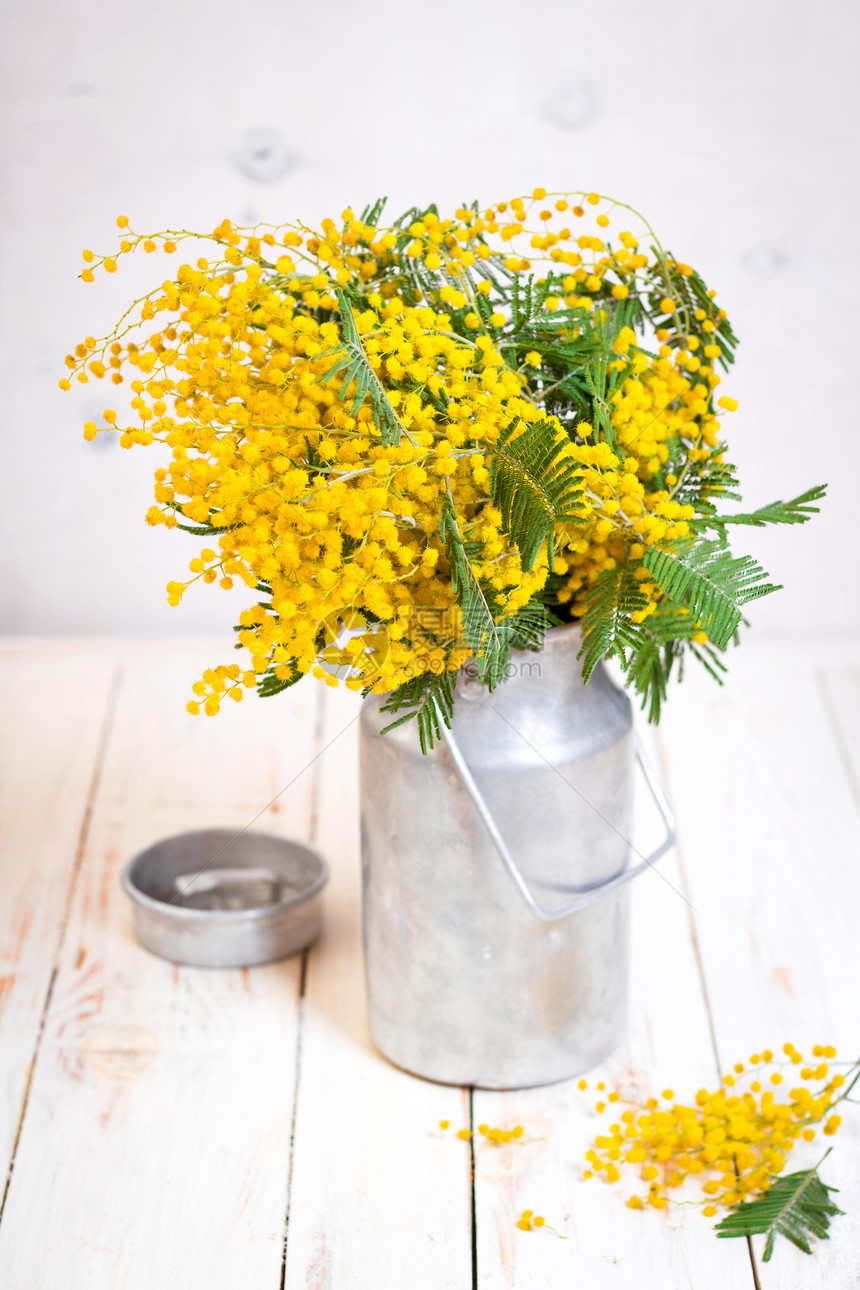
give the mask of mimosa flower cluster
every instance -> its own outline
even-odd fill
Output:
[[[480,1138],[485,1139],[488,1144],[498,1146],[505,1145],[512,1142],[523,1142],[524,1129],[522,1125],[515,1125],[511,1130],[506,1130],[499,1127],[491,1127],[486,1124],[480,1124],[477,1131]],[[472,1130],[464,1127],[457,1131],[456,1136],[461,1140],[465,1141],[470,1140],[473,1136]],[[444,1131],[450,1127],[450,1120],[441,1120],[438,1126]]]
[[[183,230],[141,235],[121,216],[119,251],[109,256],[84,251],[83,280],[114,271],[125,254],[188,251],[189,260],[129,310],[108,337],[86,337],[68,356],[62,386],[106,379],[131,394],[127,405],[105,408],[103,429],[118,430],[122,446],[163,446],[148,523],[187,530],[202,540],[185,573],[167,586],[174,606],[197,582],[249,588],[238,636],[249,662],[213,667],[197,685],[189,709],[214,714],[227,694],[238,700],[247,686],[271,694],[310,672],[330,684],[385,693],[455,673],[467,661],[518,643],[519,616],[539,605],[562,618],[583,616],[615,570],[626,578],[618,605],[630,630],[655,631],[647,621],[659,613],[685,645],[723,648],[724,624],[699,613],[695,594],[673,598],[646,558],[691,539],[697,517],[712,515],[731,482],[718,418],[737,403],[714,394],[735,342],[724,313],[692,268],[671,258],[632,208],[594,194],[551,194],[536,188],[533,195],[441,215],[432,207],[383,226],[380,204],[358,216],[350,209],[312,229],[300,223],[242,229],[225,220],[207,236]],[[576,485],[576,506],[562,508],[552,485],[561,473]],[[540,468],[526,455],[537,435],[542,448]],[[443,614],[447,629],[437,631],[427,612]]]
[[[825,1138],[834,1136],[842,1121],[835,1109],[854,1085],[860,1066],[849,1067],[847,1074],[832,1071],[831,1063],[837,1052],[833,1046],[815,1046],[808,1061],[790,1042],[784,1046],[785,1063],[777,1063],[771,1050],[752,1054],[747,1065],[737,1063],[717,1090],[700,1089],[691,1104],[676,1101],[673,1089],[664,1090],[661,1099],[635,1100],[598,1082],[596,1111],[616,1116],[607,1133],[599,1135],[587,1153],[586,1178],[599,1177],[612,1184],[632,1174],[642,1183],[627,1199],[628,1207],[663,1209],[674,1201],[699,1204],[708,1218],[767,1192],[784,1169],[788,1156],[799,1141],[812,1142],[820,1130]],[[691,1196],[685,1186],[690,1180],[698,1184],[698,1192]],[[588,1088],[585,1080],[579,1081],[580,1089]]]
[[[465,1142],[482,1140],[486,1146],[496,1148],[508,1145],[525,1145],[536,1140],[524,1138],[524,1129],[522,1125],[515,1125],[511,1130],[482,1124],[478,1126],[476,1140],[472,1130],[466,1127],[460,1128],[456,1133],[457,1139]],[[515,1226],[522,1231],[530,1231],[544,1229],[563,1239],[568,1239],[547,1223],[545,1218],[529,1208],[521,1212]],[[451,1127],[450,1120],[444,1119],[439,1122],[439,1128],[445,1132]]]

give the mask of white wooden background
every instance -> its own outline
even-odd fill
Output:
[[[826,1172],[847,1212],[811,1259],[779,1245],[771,1264],[752,1263],[744,1241],[718,1242],[697,1211],[632,1213],[612,1187],[581,1181],[582,1154],[598,1123],[576,1084],[502,1094],[470,1092],[419,1081],[391,1067],[375,1052],[368,1037],[360,955],[355,700],[307,682],[282,699],[238,705],[212,721],[187,717],[183,702],[200,667],[222,657],[217,643],[72,642],[9,640],[0,653],[3,746],[0,815],[0,1151],[10,1164],[0,1228],[0,1285],[6,1290],[481,1290],[734,1290],[856,1287],[860,1255],[860,1122],[848,1112]],[[724,691],[696,677],[674,695],[654,745],[679,819],[680,845],[662,869],[684,898],[653,874],[638,880],[635,896],[632,1019],[627,1043],[606,1066],[605,1077],[690,1092],[757,1048],[834,1042],[847,1057],[858,1050],[860,856],[860,642],[752,643],[737,653]],[[136,945],[118,875],[127,856],[162,836],[193,827],[245,825],[272,799],[258,826],[315,841],[333,862],[324,937],[307,955],[249,971],[211,971],[171,966]],[[467,1145],[437,1131],[440,1118],[467,1125],[522,1122],[534,1144],[478,1150],[473,1187]],[[515,1229],[522,1208],[538,1210],[568,1238]]]
[[[109,253],[117,244],[116,216],[125,213],[139,230],[323,218],[387,194],[395,214],[417,203],[503,200],[538,186],[606,192],[641,209],[678,259],[699,267],[742,338],[736,368],[722,389],[741,400],[726,428],[749,508],[830,481],[829,504],[803,534],[746,529],[738,549],[758,556],[785,592],[749,605],[749,616],[761,629],[789,634],[809,630],[813,587],[815,631],[860,633],[860,597],[845,594],[845,553],[853,548],[860,455],[856,391],[857,211],[860,198],[856,129],[860,110],[860,7],[855,0],[721,0],[717,5],[678,0],[325,0],[74,0],[5,0],[0,6],[0,364],[0,631],[14,633],[228,633],[247,597],[200,585],[173,611],[163,590],[196,553],[171,533],[144,525],[160,449],[121,451],[114,432],[85,443],[81,426],[131,397],[130,389],[93,381],[64,395],[56,388],[66,352],[85,336],[105,336],[128,303],[175,273],[182,256],[135,255],[88,287],[79,280],[84,247]]]

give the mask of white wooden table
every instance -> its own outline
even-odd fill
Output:
[[[216,720],[188,717],[183,707],[200,668],[226,658],[224,642],[7,641],[0,656],[2,718],[0,1020],[0,1149],[10,1166],[0,1230],[0,1285],[5,1290],[475,1290],[732,1289],[736,1287],[855,1287],[860,1266],[860,1121],[848,1112],[826,1172],[847,1212],[811,1259],[779,1245],[771,1264],[753,1266],[745,1241],[716,1241],[708,1221],[692,1210],[634,1213],[605,1185],[581,1180],[582,1155],[599,1122],[575,1084],[498,1095],[438,1086],[404,1075],[378,1056],[368,1038],[360,950],[355,699],[308,681],[287,697],[232,706]],[[680,845],[663,870],[636,883],[631,1024],[627,1046],[607,1064],[606,1077],[689,1093],[758,1048],[835,1042],[845,1058],[859,1047],[860,643],[751,641],[737,652],[725,690],[693,677],[673,695],[655,745],[679,820]],[[138,947],[118,877],[125,858],[160,836],[207,825],[245,826],[252,818],[263,828],[314,840],[332,861],[324,938],[308,955],[250,971],[212,971],[175,967]],[[436,1128],[445,1117],[454,1125],[523,1123],[533,1144],[478,1150],[473,1186],[468,1146]],[[542,1213],[568,1240],[513,1226],[523,1207]]]

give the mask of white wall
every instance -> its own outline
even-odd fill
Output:
[[[154,451],[123,452],[106,437],[86,444],[79,425],[110,402],[109,387],[95,382],[63,396],[56,387],[64,353],[85,334],[104,335],[125,301],[168,274],[169,261],[144,256],[88,287],[78,281],[81,248],[111,249],[116,214],[129,214],[137,228],[211,227],[225,215],[239,222],[320,216],[387,192],[394,207],[430,200],[497,199],[533,188],[592,188],[628,200],[645,212],[678,258],[698,265],[742,335],[737,373],[725,387],[742,400],[729,428],[750,504],[793,494],[824,479],[833,487],[825,512],[809,528],[743,535],[787,590],[752,608],[757,626],[775,632],[860,630],[857,579],[851,580],[858,446],[851,308],[857,289],[855,136],[858,100],[858,11],[854,0],[724,0],[718,5],[676,0],[433,0],[334,0],[313,4],[287,0],[6,0],[2,20],[2,351],[0,627],[11,632],[191,632],[229,625],[237,609],[229,594],[202,585],[178,610],[167,608],[163,584],[187,569],[190,539],[145,526]],[[270,131],[256,140],[281,176],[243,174],[249,131]]]

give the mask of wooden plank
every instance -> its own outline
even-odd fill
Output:
[[[242,974],[174,970],[135,947],[115,877],[119,859],[157,836],[206,823],[244,823],[310,755],[315,689],[295,693],[305,708],[285,732],[289,703],[241,705],[212,722],[186,720],[181,708],[200,655],[141,663],[139,650],[123,698],[74,903],[0,1238],[0,1283],[9,1287],[141,1285],[278,1286],[282,1220],[287,1208],[299,977],[297,962]],[[846,984],[858,975],[849,915],[857,894],[857,819],[849,777],[857,772],[859,673],[840,651],[773,646],[739,653],[724,692],[690,679],[672,700],[662,730],[721,1059],[727,1064],[766,1044],[854,1041],[852,1001]],[[469,1122],[462,1092],[412,1080],[374,1054],[367,1032],[361,976],[355,786],[355,702],[339,693],[327,696],[322,782],[315,805],[308,774],[290,790],[291,806],[258,824],[309,834],[314,814],[334,868],[326,939],[309,959],[290,1207],[286,1288],[471,1286],[468,1149],[435,1129],[440,1118]],[[749,1286],[752,1278],[743,1243],[717,1243],[702,1217],[629,1213],[605,1185],[579,1182],[581,1154],[601,1123],[571,1084],[514,1094],[475,1094],[475,1122],[522,1123],[539,1142],[477,1154],[478,1282],[482,1290],[583,1285]],[[661,880],[647,876],[637,884],[631,1041],[603,1073],[650,1092],[714,1082],[710,1035],[684,904]],[[762,1275],[775,1288],[852,1284],[857,1251],[847,1220],[835,1220],[833,1239],[810,1260],[780,1248]],[[841,1188],[841,1207],[856,1213],[858,1183],[849,1176],[858,1141],[847,1115],[826,1175]],[[518,1232],[513,1224],[523,1206],[540,1211],[569,1237]],[[61,790],[28,827],[45,838],[72,781],[64,772]],[[20,783],[38,783],[40,766],[23,759]],[[44,764],[66,764],[54,732]],[[67,727],[54,716],[43,733]]]
[[[724,1069],[767,1046],[778,1052],[787,1039],[807,1053],[813,1044],[835,1044],[846,1059],[857,1055],[856,985],[860,977],[860,944],[856,932],[856,912],[860,904],[860,826],[848,776],[815,673],[819,655],[813,646],[749,642],[732,661],[732,674],[723,691],[692,676],[670,703],[662,731],[673,797],[677,808],[692,898],[699,911],[698,933],[718,1047]],[[776,1290],[854,1285],[860,1260],[860,1228],[849,1219],[835,1219],[831,1239],[818,1245],[812,1260],[782,1243],[762,1275],[763,1283]],[[856,1216],[860,1203],[860,1180],[856,1168],[860,1139],[860,1125],[848,1106],[824,1179],[840,1188],[839,1207]],[[837,713],[857,712],[857,694],[843,669],[825,674],[835,687]],[[829,1140],[798,1146],[792,1157],[793,1169],[816,1163]],[[856,724],[843,727],[844,743],[856,747]]]
[[[33,1082],[0,1240],[0,1283],[7,1290],[179,1287],[190,1290],[278,1287],[281,1268],[296,1055],[301,957],[248,971],[216,971],[176,967],[144,951],[133,939],[130,908],[117,880],[126,857],[156,838],[198,826],[245,826],[286,784],[293,784],[257,821],[257,827],[307,836],[312,822],[313,772],[301,774],[311,757],[318,689],[309,683],[275,702],[233,705],[216,720],[189,717],[183,709],[191,681],[212,654],[158,655],[129,662]]]
[[[6,1168],[10,1163],[25,1101],[39,1030],[69,900],[100,740],[105,732],[113,667],[110,661],[56,655],[49,665],[20,649],[0,661],[0,883],[0,1097],[0,1158],[3,1177],[0,1198],[5,1194]]]
[[[580,1091],[575,1080],[549,1087],[504,1093],[474,1092],[474,1122],[505,1128],[524,1125],[524,1145],[478,1145],[476,1163],[476,1205],[478,1220],[478,1277],[481,1290],[568,1290],[571,1285],[636,1290],[643,1286],[692,1287],[698,1290],[753,1290],[753,1276],[745,1243],[716,1242],[708,1221],[689,1208],[636,1212],[625,1209],[626,1197],[643,1186],[635,1177],[612,1186],[596,1179],[583,1180],[585,1152],[609,1122],[594,1111],[596,1081],[634,1091],[642,1098],[658,1096],[669,1083],[680,1093],[713,1083],[716,1073],[707,1008],[698,969],[688,906],[677,860],[672,854],[660,862],[659,871],[636,879],[633,897],[630,1012],[627,1041],[604,1065],[587,1074],[590,1091]],[[645,855],[659,835],[638,793],[634,845]],[[540,1213],[566,1240],[544,1231],[520,1231],[515,1224],[524,1208]]]
[[[389,1065],[374,1049],[368,1031],[361,955],[359,838],[356,771],[358,699],[343,691],[329,691],[323,744],[329,747],[320,760],[319,843],[334,865],[325,932],[308,966],[285,1285],[286,1290],[367,1290],[471,1290],[469,1146],[443,1136],[436,1126],[443,1117],[462,1124],[468,1108],[464,1091],[418,1080]]]

